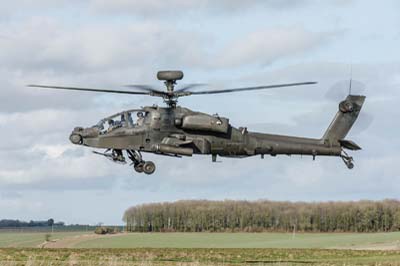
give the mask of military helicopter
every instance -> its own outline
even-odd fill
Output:
[[[354,167],[353,158],[348,155],[345,150],[361,150],[360,146],[352,141],[344,139],[358,117],[366,96],[349,94],[339,105],[338,112],[323,136],[319,139],[251,132],[245,127],[237,128],[231,125],[228,118],[194,111],[177,105],[178,98],[186,96],[227,93],[316,84],[316,82],[305,82],[216,90],[191,90],[202,84],[191,84],[175,90],[177,81],[183,79],[183,71],[158,71],[157,76],[158,80],[163,81],[166,87],[166,91],[162,91],[147,85],[127,85],[137,90],[133,91],[38,85],[27,85],[33,87],[68,90],[153,96],[163,98],[167,107],[151,106],[123,111],[103,119],[95,125],[87,128],[77,127],[72,131],[69,139],[73,144],[105,149],[102,153],[93,151],[110,159],[114,162],[125,164],[128,157],[137,173],[153,174],[156,168],[154,163],[143,159],[142,153],[152,153],[160,155],[179,157],[196,154],[211,155],[213,163],[217,161],[217,156],[239,158],[260,155],[262,159],[266,155],[310,155],[315,160],[315,156],[339,156],[350,170]],[[136,115],[136,121],[132,120]]]

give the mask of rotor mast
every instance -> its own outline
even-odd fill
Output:
[[[172,93],[174,90],[174,89],[176,82],[175,80],[168,80],[163,83],[166,85],[167,89],[167,91]]]
[[[157,74],[157,79],[161,81],[165,81],[164,83],[167,89],[167,93],[163,95],[164,101],[168,106],[173,108],[176,107],[177,100],[178,96],[174,93],[174,89],[176,84],[176,81],[182,79],[184,75],[182,71],[159,71]]]

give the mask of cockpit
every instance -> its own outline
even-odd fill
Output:
[[[100,134],[106,134],[111,132],[119,128],[130,128],[143,127],[145,120],[149,113],[143,110],[133,109],[135,110],[130,110],[121,112],[106,118],[102,119],[96,126],[100,130]]]

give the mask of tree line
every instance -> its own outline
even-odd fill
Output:
[[[59,222],[55,223],[54,220],[55,219],[50,218],[50,219],[42,221],[34,221],[32,220],[28,222],[24,221],[8,219],[4,219],[0,220],[0,228],[8,228],[13,227],[11,228],[22,227],[36,227],[55,226],[64,226],[64,222]]]
[[[400,201],[396,200],[368,201],[330,202],[286,202],[262,200],[254,201],[237,201],[229,200],[219,201],[197,200],[186,200],[182,201],[145,204],[134,206],[125,211],[123,218],[126,224],[126,230],[134,232],[256,232],[269,231],[286,232],[294,230],[306,232],[383,232],[400,230]]]

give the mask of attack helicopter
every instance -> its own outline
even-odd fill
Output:
[[[352,141],[344,139],[357,119],[366,97],[361,95],[349,95],[339,104],[337,113],[323,136],[319,139],[252,132],[248,131],[246,127],[233,127],[228,118],[195,111],[177,105],[178,98],[187,96],[217,94],[259,90],[294,86],[313,85],[317,82],[305,82],[216,90],[192,90],[203,84],[191,84],[175,89],[178,80],[182,80],[184,75],[182,71],[159,71],[156,77],[166,85],[166,92],[147,85],[127,85],[135,91],[84,88],[42,85],[27,85],[31,87],[134,95],[145,95],[163,98],[167,107],[151,106],[123,111],[100,120],[96,125],[87,128],[79,127],[74,128],[69,138],[73,144],[106,150],[102,152],[92,151],[104,156],[117,163],[126,164],[128,158],[137,173],[153,174],[157,168],[153,162],[144,160],[143,153],[152,153],[160,155],[177,157],[197,155],[211,155],[212,162],[217,162],[217,156],[226,157],[241,158],[259,155],[262,159],[266,155],[309,155],[315,160],[315,156],[339,156],[350,170],[354,167],[353,158],[347,154],[345,150],[358,150],[362,148]]]

